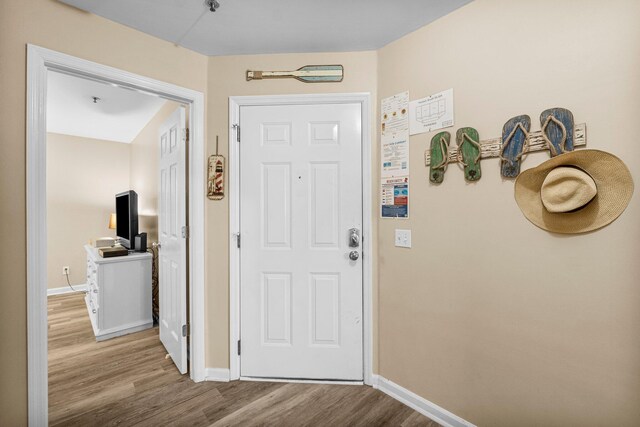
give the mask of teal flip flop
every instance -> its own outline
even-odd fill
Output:
[[[448,164],[448,149],[451,136],[449,132],[444,131],[437,134],[431,139],[430,150],[431,155],[430,159],[430,171],[429,176],[430,182],[437,184],[442,183]]]
[[[476,129],[469,127],[459,128],[456,134],[456,141],[458,146],[457,159],[464,167],[465,180],[469,181],[478,181],[481,177],[481,171],[480,162],[481,150],[478,133]]]

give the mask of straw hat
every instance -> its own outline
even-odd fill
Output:
[[[585,149],[566,153],[549,159],[537,167],[522,172],[517,178],[515,184],[515,199],[526,218],[540,228],[557,233],[583,233],[601,228],[615,220],[626,208],[633,193],[633,180],[627,167],[620,159],[613,155],[602,151]]]

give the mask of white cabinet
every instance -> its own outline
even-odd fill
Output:
[[[85,299],[96,340],[100,341],[153,327],[152,310],[152,255],[148,253],[132,253],[127,256],[107,258],[100,257],[97,249],[88,245],[84,245],[87,253],[87,293]]]

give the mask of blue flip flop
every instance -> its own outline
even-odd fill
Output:
[[[541,128],[541,134],[549,149],[551,157],[574,150],[574,123],[573,114],[569,110],[562,108],[551,108],[542,112],[540,116]]]
[[[531,118],[527,115],[520,115],[510,119],[504,124],[502,134],[502,147],[500,157],[502,159],[501,168],[501,176],[508,178],[514,178],[518,176],[520,172],[520,166],[522,157],[529,142],[529,134],[531,123]]]

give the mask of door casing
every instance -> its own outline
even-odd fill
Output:
[[[46,256],[46,120],[47,72],[55,71],[123,87],[183,103],[190,106],[189,185],[192,194],[205,194],[204,97],[203,93],[114,68],[37,46],[27,44],[27,108],[26,115],[27,175],[27,332],[28,420],[29,426],[48,425],[47,311]],[[205,268],[204,197],[190,197],[189,202],[189,221],[191,232],[189,244],[189,295],[191,334],[190,350],[191,360],[191,378],[196,382],[205,380],[204,315],[204,277]]]
[[[357,103],[361,105],[362,153],[363,228],[362,251],[363,273],[363,353],[364,383],[372,386],[373,332],[372,293],[373,289],[372,234],[373,230],[372,175],[371,116],[370,93],[337,93],[332,94],[253,96],[234,96],[229,98],[229,202],[230,206],[229,263],[230,275],[229,280],[230,314],[229,348],[230,352],[230,380],[244,379],[240,377],[240,357],[237,350],[237,345],[240,335],[240,252],[237,246],[237,239],[240,221],[240,158],[239,143],[237,138],[241,106],[264,106]]]

